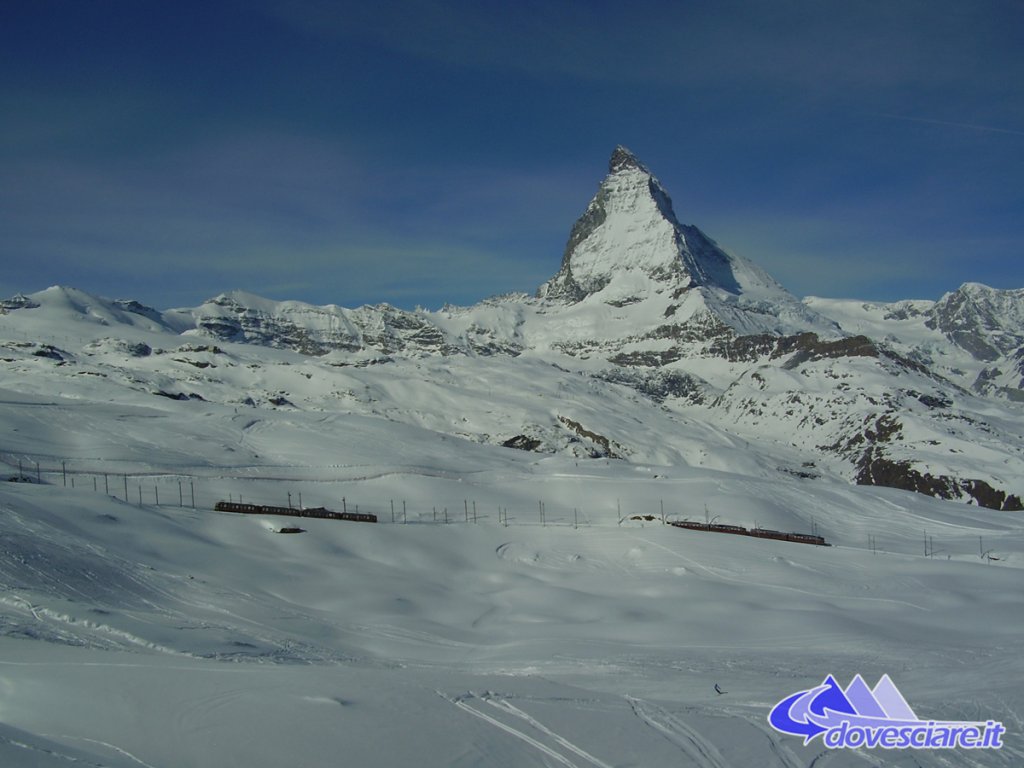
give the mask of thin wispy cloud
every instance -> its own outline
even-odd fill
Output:
[[[921,117],[882,113],[878,116],[890,119],[902,121],[936,125],[985,132],[1024,136],[1024,130],[1018,130],[992,126]]]
[[[263,12],[315,37],[340,40],[369,39],[397,53],[464,66],[523,72],[544,78],[569,77],[582,80],[702,86],[747,84],[830,88],[877,87],[893,88],[930,82],[963,83],[1005,49],[999,44],[1014,14],[1013,6],[996,0],[967,4],[956,0],[908,0],[898,3],[824,4],[815,0],[721,0],[715,4],[642,0],[630,4],[596,1],[585,6],[564,0],[527,0],[514,4],[479,3],[472,0],[401,0],[371,6],[340,4],[326,0],[298,0],[285,4],[268,2],[259,6]],[[986,47],[989,61],[979,62],[974,51]]]

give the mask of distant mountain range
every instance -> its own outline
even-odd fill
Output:
[[[1024,290],[998,290],[971,282],[935,301],[868,302],[794,297],[757,265],[723,250],[697,227],[679,223],[667,192],[651,172],[625,147],[617,147],[597,192],[573,227],[558,272],[532,295],[513,294],[437,311],[406,311],[384,304],[352,308],[272,301],[239,291],[221,294],[195,308],[159,311],[130,300],[109,300],[60,286],[0,302],[0,354],[7,368],[0,386],[45,381],[65,392],[92,376],[88,397],[159,396],[273,408],[357,410],[467,439],[526,450],[639,460],[702,462],[701,443],[744,447],[755,465],[812,482],[827,475],[862,484],[885,485],[999,509],[1020,510],[1024,488]],[[314,386],[296,388],[294,376],[277,376],[281,365],[294,365]],[[621,427],[626,419],[643,425],[642,433]],[[375,398],[357,390],[375,388]]]

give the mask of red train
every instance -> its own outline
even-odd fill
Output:
[[[752,530],[740,526],[719,524],[710,524],[693,521],[672,521],[670,525],[690,530],[707,531],[786,541],[824,546],[831,546],[823,537],[811,534],[795,533],[788,533],[774,530],[757,528]]]
[[[248,514],[263,514],[287,516],[375,523],[378,522],[377,516],[367,513],[335,512],[322,507],[310,508],[293,508],[225,501],[218,501],[215,505],[214,510]]]

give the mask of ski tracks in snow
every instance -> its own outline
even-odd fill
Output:
[[[438,695],[461,710],[497,728],[529,745],[557,763],[568,768],[614,768],[610,764],[591,754],[506,700],[493,694],[477,695],[471,692],[454,698],[437,690]]]
[[[680,718],[664,709],[650,702],[626,696],[634,714],[644,723],[656,731],[686,754],[698,768],[732,768],[731,764],[726,761],[716,747]]]
[[[64,736],[65,739],[75,739],[106,748],[114,752],[127,758],[133,762],[146,768],[157,768],[138,758],[138,757],[122,748],[108,742],[90,738],[82,737],[72,737]],[[75,762],[79,762],[78,760],[71,758],[65,758]]]
[[[506,698],[491,692],[480,694],[470,692],[455,697],[437,690],[438,695],[459,709],[523,742],[539,752],[551,763],[570,768],[614,768],[612,764],[589,752],[515,705]],[[636,718],[680,751],[686,758],[683,764],[697,768],[736,768],[722,754],[712,741],[678,715],[650,701],[626,695],[625,700]],[[765,727],[754,724],[767,738],[771,765],[781,768],[801,768],[805,763]],[[734,714],[739,720],[747,722],[748,718]]]

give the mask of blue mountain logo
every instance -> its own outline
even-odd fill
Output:
[[[773,707],[768,717],[769,724],[780,733],[802,736],[805,744],[820,736],[825,746],[832,748],[937,749],[1000,749],[1005,728],[996,721],[975,722],[920,720],[888,675],[883,675],[874,688],[870,688],[858,673],[844,690],[831,674],[819,686],[788,696]]]

